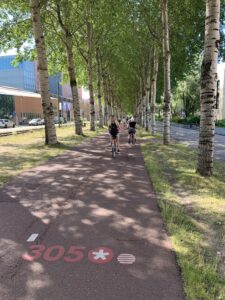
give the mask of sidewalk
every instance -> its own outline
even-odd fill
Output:
[[[0,299],[28,299],[37,300],[41,299],[112,300],[184,300],[182,283],[175,257],[169,240],[164,228],[153,190],[145,168],[139,145],[127,145],[125,136],[121,137],[121,154],[114,159],[111,158],[108,135],[103,135],[84,143],[73,151],[68,151],[45,164],[29,171],[16,178],[0,189],[0,236],[1,240],[0,255]],[[29,237],[34,242],[26,242]],[[31,234],[39,234],[36,238]]]

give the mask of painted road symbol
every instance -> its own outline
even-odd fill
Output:
[[[88,253],[88,259],[92,262],[98,264],[102,264],[107,263],[111,261],[112,261],[114,255],[112,250],[108,248],[102,247],[98,247],[98,248],[91,250]]]
[[[32,234],[31,234],[29,238],[28,237],[27,242],[34,242],[38,236],[40,234],[34,233]]]
[[[69,263],[74,263],[82,261],[85,256],[84,251],[85,251],[85,247],[70,246],[67,250],[61,245],[53,245],[49,247],[40,244],[38,245],[33,245],[29,246],[29,252],[22,253],[22,258],[27,261],[33,261],[42,258],[46,261],[53,262],[57,261],[62,260]],[[114,256],[113,250],[109,248],[103,247],[98,247],[93,249],[88,252],[88,260],[93,263],[98,264],[104,264],[112,261]],[[132,264],[137,260],[133,254],[124,253],[117,256],[117,261],[121,264]],[[33,240],[32,234],[27,241]]]
[[[118,262],[122,264],[132,264],[134,263],[136,259],[134,255],[130,254],[123,253],[125,254],[120,254],[117,258]]]

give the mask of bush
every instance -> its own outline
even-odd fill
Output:
[[[195,116],[191,116],[187,118],[187,124],[200,124],[200,116],[193,115]]]
[[[216,126],[221,127],[225,127],[225,119],[221,120],[217,120],[216,122]]]
[[[156,116],[156,120],[159,121],[163,121],[163,117],[160,117]]]
[[[177,123],[180,124],[196,124],[196,125],[200,123],[200,116],[199,116],[193,115],[195,116],[190,116],[186,118],[181,118],[176,116],[172,118],[172,121]]]

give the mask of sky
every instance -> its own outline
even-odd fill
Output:
[[[17,54],[16,53],[16,49],[12,49],[8,50],[8,51],[4,53],[5,52],[0,52],[0,56],[13,55]]]

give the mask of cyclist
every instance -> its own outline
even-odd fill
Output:
[[[112,115],[108,123],[109,127],[109,132],[111,139],[111,145],[113,141],[113,139],[116,139],[116,144],[117,152],[120,152],[118,133],[119,135],[119,124],[115,117]]]
[[[132,142],[131,141],[131,134],[135,135],[134,136],[134,140],[136,143],[136,122],[134,118],[132,116],[131,118],[128,122],[128,143]]]

